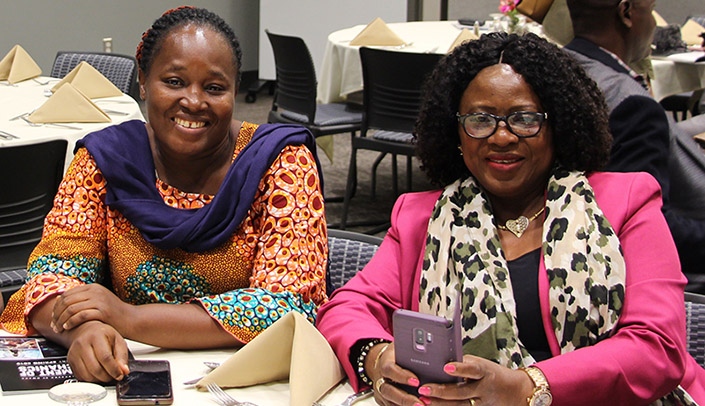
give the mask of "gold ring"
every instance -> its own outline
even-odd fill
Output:
[[[382,385],[387,382],[386,381],[384,377],[382,377],[376,380],[374,385],[375,391],[379,393],[380,391],[381,385]]]

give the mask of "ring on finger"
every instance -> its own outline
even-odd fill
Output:
[[[374,387],[375,391],[379,393],[380,391],[381,386],[387,382],[383,376],[375,381]]]

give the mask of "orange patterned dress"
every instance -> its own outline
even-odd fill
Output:
[[[118,297],[131,304],[197,302],[232,335],[243,342],[249,341],[288,311],[299,311],[314,323],[317,307],[325,301],[325,270],[328,250],[323,201],[315,158],[305,146],[285,146],[263,177],[249,212],[229,241],[209,251],[197,253],[187,252],[179,248],[164,250],[146,242],[138,230],[122,215],[103,204],[107,185],[91,154],[84,147],[78,150],[60,186],[51,211],[46,218],[42,239],[29,258],[27,284],[11,298],[0,320],[4,329],[23,334],[34,332],[26,317],[33,307],[50,297],[81,284],[100,283],[110,286]],[[209,204],[213,196],[181,192],[157,179],[156,186],[165,204],[177,208],[197,208]],[[234,154],[235,160],[258,126],[243,122]]]

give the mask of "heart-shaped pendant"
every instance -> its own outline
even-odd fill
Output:
[[[517,238],[521,237],[528,227],[529,223],[529,219],[525,216],[521,216],[515,220],[511,219],[506,221],[505,225],[506,229],[513,233]]]

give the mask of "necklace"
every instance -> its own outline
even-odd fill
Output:
[[[544,211],[545,207],[542,207],[539,211],[529,218],[524,216],[520,216],[516,219],[510,219],[505,222],[505,225],[499,225],[497,226],[499,229],[509,231],[513,233],[517,238],[521,237],[528,227],[530,222],[534,220]]]

